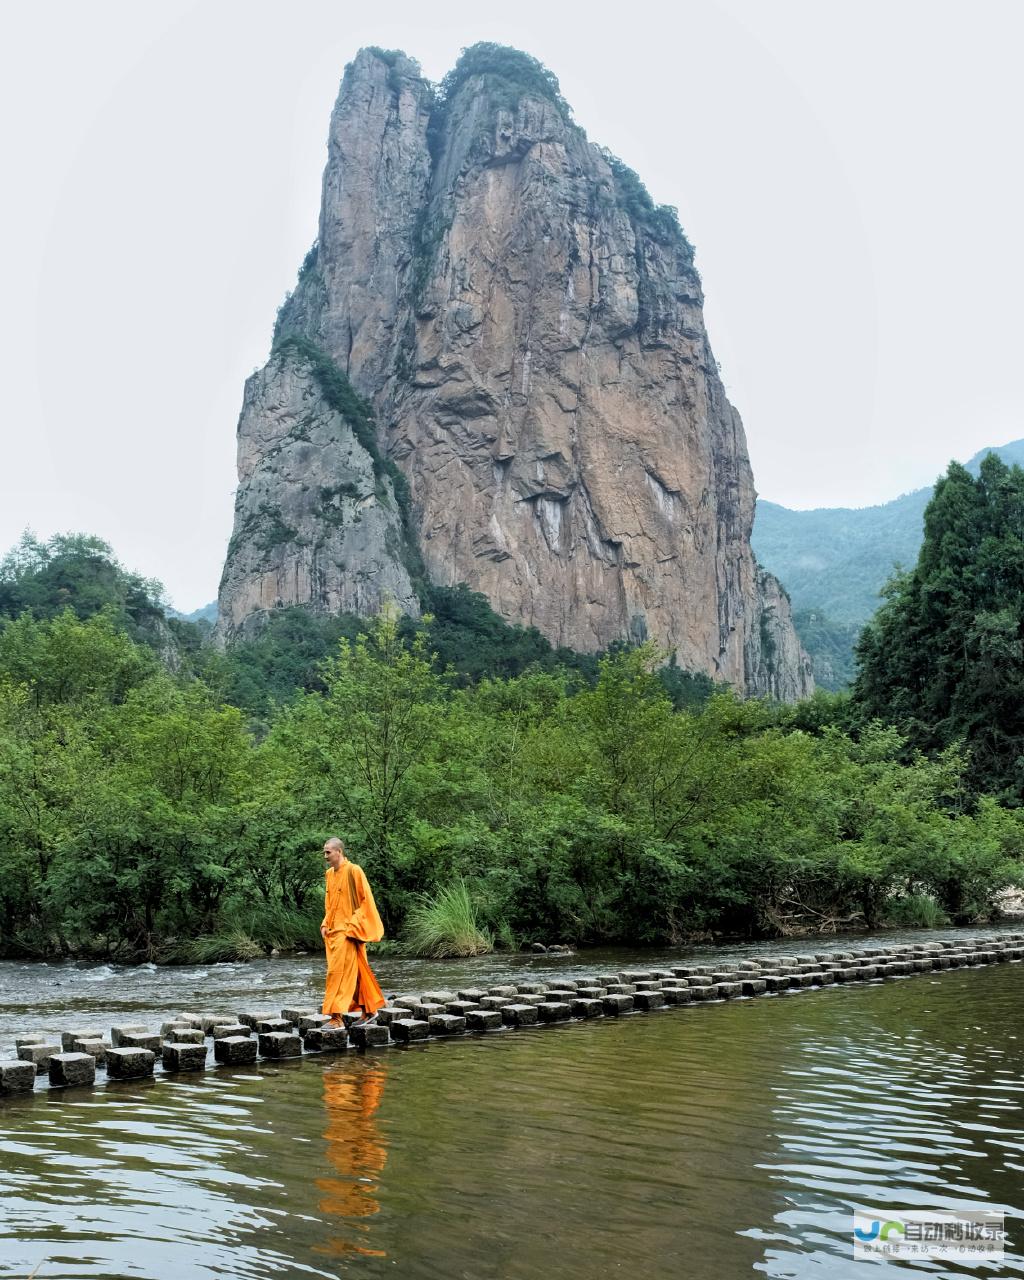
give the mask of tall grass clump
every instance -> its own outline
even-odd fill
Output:
[[[465,957],[488,953],[494,949],[494,938],[478,921],[476,906],[464,881],[460,879],[430,895],[421,895],[409,912],[405,937],[406,949],[410,954],[431,958]]]

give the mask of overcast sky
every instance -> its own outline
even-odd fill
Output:
[[[106,537],[127,566],[164,580],[174,605],[187,611],[214,598],[231,522],[235,428],[244,378],[266,359],[275,312],[315,234],[328,119],[344,65],[364,43],[405,49],[437,80],[468,43],[490,39],[527,49],[554,70],[579,123],[639,172],[656,200],[677,205],[704,280],[708,329],[731,398],[744,417],[758,493],[793,507],[867,505],[930,482],[950,458],[1023,436],[1024,201],[1020,159],[1024,6],[1016,0],[682,0],[609,4],[521,0],[503,6],[453,0],[351,4],[313,0],[54,1],[6,8],[0,62],[5,198],[0,253],[3,275],[3,448],[0,475],[0,550],[29,526],[40,535],[75,529]]]

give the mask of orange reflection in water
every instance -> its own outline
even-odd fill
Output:
[[[369,1233],[371,1224],[362,1220],[378,1213],[381,1208],[375,1194],[388,1154],[375,1118],[383,1092],[387,1069],[379,1065],[365,1067],[346,1064],[324,1072],[324,1102],[327,1114],[327,1123],[324,1133],[327,1160],[337,1172],[337,1176],[318,1178],[314,1182],[320,1194],[319,1208],[322,1215],[336,1220],[334,1225],[347,1227],[351,1233]],[[387,1256],[386,1251],[369,1248],[346,1233],[330,1236],[315,1252],[336,1255]]]

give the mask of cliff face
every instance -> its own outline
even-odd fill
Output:
[[[755,564],[749,543],[755,497],[742,423],[726,398],[703,326],[701,287],[689,245],[669,211],[655,209],[633,175],[587,140],[555,93],[516,73],[463,74],[439,105],[413,62],[364,50],[347,69],[332,119],[318,243],[279,319],[278,339],[297,333],[322,350],[375,407],[381,447],[408,479],[412,524],[431,580],[481,590],[505,619],[535,625],[554,643],[592,651],[619,639],[653,638],[676,653],[680,666],[730,681],[742,690],[791,698],[810,692],[812,681],[781,588]],[[318,561],[318,587],[300,543],[254,553],[240,526],[261,502],[271,509],[303,482],[313,490],[337,484],[336,456],[326,445],[269,456],[281,434],[283,394],[268,394],[285,375],[274,360],[249,383],[239,429],[239,508],[221,594],[223,636],[275,601],[350,608],[352,574],[373,565],[355,607],[370,608],[374,594],[398,594],[403,609],[415,606],[382,517],[355,554]],[[298,503],[290,527],[313,548],[322,534],[315,505]]]

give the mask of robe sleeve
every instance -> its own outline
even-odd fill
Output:
[[[324,909],[324,917],[321,924],[321,929],[328,924],[329,898],[327,887],[327,883],[326,872],[325,875]]]
[[[384,936],[383,924],[377,910],[371,889],[365,874],[361,868],[353,864],[351,868],[351,884],[353,904],[353,912],[340,928],[345,936],[367,942],[380,941]]]

